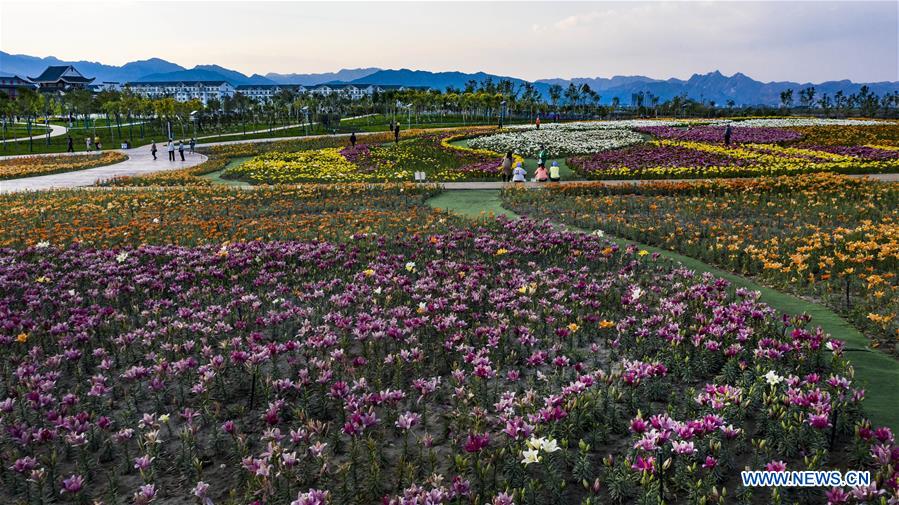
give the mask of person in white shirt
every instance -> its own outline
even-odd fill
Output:
[[[176,161],[175,156],[175,146],[174,142],[170,139],[168,142],[167,147],[169,161]]]
[[[522,167],[521,161],[516,166],[513,172],[512,182],[526,182],[526,171]]]

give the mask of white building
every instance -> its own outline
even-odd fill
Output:
[[[123,86],[120,82],[110,81],[105,81],[98,84],[94,84],[90,87],[96,92],[109,91],[115,91],[119,92],[123,90]]]
[[[280,92],[284,90],[289,90],[299,94],[307,93],[307,89],[303,85],[267,84],[255,84],[253,85],[240,85],[236,87],[236,92],[248,97],[257,102],[270,102]]]
[[[235,93],[235,88],[226,81],[166,81],[162,82],[131,82],[124,85],[134,92],[149,98],[156,98],[171,97],[180,102],[184,102],[194,99],[198,99],[205,105],[211,100],[215,99],[220,101],[227,97],[232,97]]]

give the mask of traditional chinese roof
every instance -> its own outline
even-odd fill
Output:
[[[48,66],[41,75],[37,77],[30,77],[31,80],[37,83],[51,83],[61,81],[72,84],[85,84],[93,82],[95,78],[86,78],[72,66]]]
[[[0,72],[0,80],[10,80],[14,81],[16,85],[22,84],[23,85],[34,85],[29,79],[18,76],[20,75],[11,74],[3,72]],[[9,87],[9,84],[5,85]]]

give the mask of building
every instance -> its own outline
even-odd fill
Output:
[[[234,87],[226,81],[172,81],[150,82],[131,82],[124,84],[126,88],[137,94],[150,98],[156,98],[171,97],[180,102],[184,102],[195,99],[199,100],[205,105],[212,99],[221,101],[227,97],[232,97],[236,91]]]
[[[307,89],[301,85],[277,84],[254,84],[250,85],[240,85],[236,87],[236,92],[241,94],[257,102],[263,103],[272,101],[275,96],[280,92],[284,90],[288,90],[298,94],[303,94],[307,92]]]
[[[94,80],[94,78],[88,78],[81,74],[75,67],[70,65],[66,66],[50,66],[46,68],[42,74],[37,77],[28,77],[31,81],[38,85],[38,89],[43,92],[63,92],[75,89],[87,89]]]
[[[104,91],[111,91],[122,92],[123,86],[120,82],[110,81],[105,81],[98,84],[94,84],[91,86],[91,90],[98,93]]]
[[[5,93],[9,98],[14,99],[18,96],[19,90],[22,87],[36,89],[37,86],[29,80],[12,74],[6,74],[0,73],[0,93]]]

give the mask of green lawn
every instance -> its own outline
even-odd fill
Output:
[[[881,352],[867,348],[868,339],[842,318],[827,307],[759,285],[747,278],[716,268],[698,260],[680,254],[639,243],[613,237],[608,238],[621,245],[632,243],[651,252],[656,252],[697,272],[707,272],[730,281],[735,289],[741,287],[760,292],[761,300],[781,312],[792,314],[807,313],[812,317],[812,324],[822,327],[827,333],[846,342],[846,353],[854,365],[856,383],[866,391],[864,406],[866,413],[875,425],[885,425],[896,431],[899,427],[899,362]],[[517,217],[516,213],[503,208],[499,190],[480,190],[474,191],[456,190],[444,192],[428,201],[429,205],[471,218],[478,218],[488,213]]]
[[[226,170],[240,165],[248,160],[252,159],[252,157],[247,156],[243,157],[238,157],[230,159],[223,169],[201,175],[199,177],[210,181],[214,184],[218,184],[227,186],[244,187],[252,185],[244,181],[233,179],[225,179],[221,177],[222,173]]]

